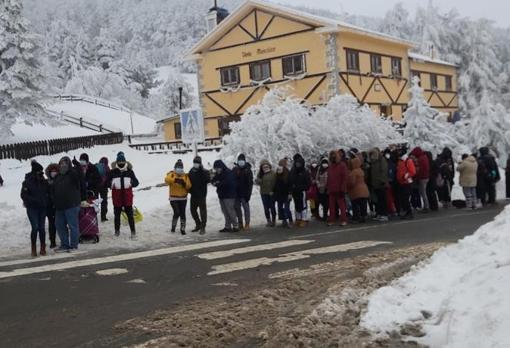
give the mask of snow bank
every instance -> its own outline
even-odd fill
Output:
[[[65,113],[78,118],[81,117],[85,120],[95,124],[102,124],[105,128],[116,131],[120,131],[126,134],[130,134],[153,133],[156,128],[155,120],[148,117],[133,113],[133,133],[131,127],[131,117],[130,113],[111,109],[81,101],[74,101],[72,102],[64,102],[56,103],[48,107],[48,109],[59,113],[63,111]]]
[[[111,198],[109,202],[109,222],[100,225],[101,241],[98,245],[83,245],[80,249],[89,250],[97,250],[114,248],[119,249],[131,249],[162,246],[177,242],[194,240],[200,238],[220,238],[220,234],[216,232],[223,227],[223,218],[214,187],[209,186],[208,203],[208,231],[205,237],[189,233],[185,236],[169,233],[172,213],[168,199],[168,190],[166,186],[159,187],[155,185],[161,185],[167,172],[172,170],[177,159],[182,159],[187,171],[191,168],[193,155],[152,154],[134,150],[124,144],[120,144],[72,151],[68,155],[77,157],[84,152],[89,154],[91,162],[97,162],[101,157],[106,156],[113,162],[118,151],[124,151],[127,159],[133,164],[135,172],[140,181],[140,186],[135,192],[135,205],[144,213],[144,221],[137,226],[138,241],[131,241],[128,237],[128,228],[123,226],[120,238],[114,238],[114,234]],[[30,161],[0,160],[0,172],[5,181],[4,186],[0,188],[0,245],[2,249],[2,255],[9,256],[20,254],[26,254],[29,246],[30,226],[19,196],[22,182],[25,174],[30,171]],[[252,202],[252,225],[262,224],[264,220],[262,205],[258,193],[254,192]],[[202,152],[201,154],[205,168],[211,168],[218,155],[218,152]],[[58,154],[51,156],[40,156],[36,158],[45,168],[50,162],[57,162],[65,154]],[[195,226],[190,214],[188,206],[187,213],[188,231]]]
[[[387,287],[379,289],[370,296],[367,312],[363,316],[360,325],[380,335],[385,335],[405,324],[416,324],[421,325],[426,335],[417,340],[421,343],[435,347],[457,347],[461,348],[480,347],[510,347],[510,337],[508,330],[510,323],[510,297],[507,292],[510,285],[510,205],[494,221],[483,226],[473,235],[467,237],[455,244],[444,248],[435,253],[430,260],[417,266],[414,270]]]

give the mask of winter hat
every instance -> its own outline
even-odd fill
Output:
[[[84,153],[80,155],[79,160],[82,161],[82,160],[87,162],[88,164],[89,162],[89,158],[88,154]]]
[[[295,162],[301,160],[302,162],[303,158],[300,154],[295,154],[293,157],[293,161]]]
[[[202,160],[200,156],[196,156],[193,161],[193,163],[202,164]]]
[[[54,163],[52,163],[47,167],[46,172],[49,173],[54,172],[58,172],[59,170],[58,164]]]
[[[124,153],[124,151],[123,153],[122,151],[118,153],[117,156],[117,162],[125,162],[126,160]]]
[[[179,168],[183,168],[183,163],[181,159],[178,159],[176,163],[175,164],[174,168],[176,169]]]
[[[237,160],[239,161],[243,160],[241,161],[246,161],[246,159],[245,155],[241,153],[238,157]]]
[[[37,172],[42,172],[44,170],[42,166],[36,160],[32,160],[31,163],[31,168],[32,172],[36,173]]]
[[[321,166],[323,164],[329,164],[329,162],[327,158],[325,157],[322,158],[320,164],[321,162]]]

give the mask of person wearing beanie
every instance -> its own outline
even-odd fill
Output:
[[[50,248],[53,249],[56,247],[56,231],[55,216],[56,212],[54,200],[54,187],[55,179],[59,173],[59,169],[58,164],[52,163],[46,168],[45,172],[49,188],[48,202],[47,209],[48,229],[50,244]]]
[[[276,179],[274,189],[274,198],[277,203],[278,211],[278,217],[280,221],[282,221],[281,227],[285,228],[289,228],[289,224],[292,220],[292,215],[290,209],[290,205],[291,199],[289,198],[290,194],[290,188],[289,177],[290,175],[289,170],[287,167],[287,159],[283,159],[279,161],[278,166],[276,170]]]
[[[112,169],[108,176],[107,183],[112,192],[112,200],[114,208],[114,220],[115,236],[120,236],[120,218],[123,210],[126,214],[131,233],[131,238],[136,239],[136,233],[133,206],[134,195],[133,194],[133,188],[136,188],[140,184],[132,168],[132,166],[126,159],[123,152],[119,152],[117,159],[112,165]]]
[[[215,173],[211,184],[217,188],[217,193],[220,203],[221,208],[225,221],[225,227],[219,232],[239,232],[239,226],[237,216],[235,210],[236,186],[236,181],[233,172],[227,167],[223,161],[219,160],[214,162],[213,168]]]
[[[59,173],[54,179],[53,188],[52,192],[56,211],[55,214],[55,222],[57,231],[61,244],[59,248],[54,251],[58,252],[67,252],[78,249],[79,239],[79,214],[81,202],[86,200],[86,185],[82,173],[79,166],[72,166],[72,162],[70,158],[66,156],[59,161]]]
[[[27,211],[27,215],[31,225],[31,253],[32,257],[37,257],[37,237],[39,237],[40,245],[40,255],[46,255],[45,232],[45,226],[46,212],[49,196],[49,189],[47,181],[44,177],[43,168],[39,163],[34,160],[31,163],[31,172],[26,174],[23,182],[20,196]]]
[[[244,154],[240,154],[237,159],[237,162],[233,170],[236,181],[236,196],[235,207],[240,229],[248,231],[250,228],[250,222],[251,216],[250,203],[253,187],[253,173],[251,164],[247,162]],[[243,217],[243,210],[244,212],[244,220]]]
[[[260,192],[263,204],[266,219],[267,223],[266,227],[275,227],[276,219],[276,210],[275,205],[274,192],[276,181],[276,174],[271,165],[267,160],[262,160],[260,166],[259,172],[256,180],[256,184],[260,186]]]
[[[96,166],[90,163],[88,154],[84,153],[80,155],[78,163],[74,164],[81,169],[85,182],[87,192],[93,192],[95,198],[99,197],[99,194],[101,182],[101,177],[98,170]]]
[[[191,183],[190,196],[191,194],[190,203],[190,209],[192,217],[195,222],[195,227],[191,232],[196,232],[200,231],[200,234],[205,234],[207,221],[207,207],[206,203],[207,191],[207,186],[210,181],[210,175],[208,170],[204,169],[201,157],[198,156],[193,159],[193,166],[188,174]],[[200,214],[199,216],[198,210],[200,210]]]
[[[305,166],[305,160],[299,153],[293,156],[293,166],[290,172],[289,180],[291,193],[294,201],[296,220],[296,227],[305,227],[308,222],[308,209],[306,197],[306,193],[311,184],[310,176]]]
[[[111,169],[110,168],[108,158],[102,157],[99,162],[95,166],[98,172],[100,179],[101,179],[99,187],[99,195],[101,199],[101,222],[105,222],[109,220],[107,219],[108,205],[108,185],[107,180]]]
[[[173,171],[168,172],[165,179],[165,183],[169,186],[169,199],[173,212],[173,216],[171,228],[171,232],[174,233],[176,229],[177,224],[180,218],[180,231],[182,235],[185,235],[186,223],[186,214],[187,196],[192,186],[189,176],[184,171],[183,162],[179,159],[176,163]]]

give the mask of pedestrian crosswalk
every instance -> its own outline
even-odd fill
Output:
[[[61,261],[60,263],[51,263],[29,267],[25,265],[12,270],[12,266],[23,265],[22,261],[13,261],[0,263],[0,279],[20,277],[29,275],[89,267],[92,272],[101,275],[116,275],[128,273],[128,268],[121,273],[111,271],[119,269],[116,265],[126,267],[125,262],[134,260],[165,256],[171,256],[188,252],[186,256],[192,263],[205,263],[207,271],[206,276],[212,276],[250,270],[311,258],[319,255],[344,253],[349,251],[369,248],[392,243],[387,241],[376,241],[370,240],[335,244],[331,245],[318,242],[314,239],[300,237],[298,238],[267,243],[255,242],[250,239],[227,239],[196,243],[159,249],[134,252],[116,255],[80,259],[80,255],[74,255],[72,261],[61,256],[47,257],[48,262]],[[204,249],[203,253],[194,253]],[[32,262],[25,260],[27,264]],[[106,270],[104,265],[108,265]]]

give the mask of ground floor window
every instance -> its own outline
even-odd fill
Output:
[[[175,124],[174,122],[174,127],[175,139],[181,139],[182,137],[182,131],[181,124],[180,122],[176,122]]]

